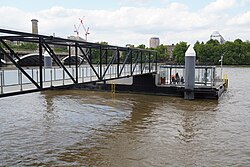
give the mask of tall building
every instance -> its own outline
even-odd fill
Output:
[[[151,37],[149,43],[150,48],[157,48],[160,44],[160,39],[157,37]]]
[[[167,48],[167,52],[171,61],[172,60],[174,59],[173,51],[175,47],[175,46],[173,43],[172,45],[168,45],[166,46]]]

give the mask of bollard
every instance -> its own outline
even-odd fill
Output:
[[[194,98],[194,94],[195,78],[195,64],[196,54],[193,48],[193,45],[190,45],[187,50],[185,54],[185,86],[184,99],[191,100],[195,99]]]

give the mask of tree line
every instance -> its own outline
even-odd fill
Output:
[[[213,65],[217,65],[220,64],[220,61],[223,55],[223,64],[228,65],[250,65],[250,42],[248,41],[243,42],[241,39],[236,39],[234,42],[228,41],[223,44],[221,44],[216,40],[210,39],[212,40],[207,41],[206,43],[197,41],[194,46],[194,49],[196,53],[196,58],[197,64]],[[185,60],[185,53],[188,48],[189,45],[185,42],[181,42],[177,43],[173,51],[173,59],[174,63],[180,64],[184,64]],[[158,51],[159,58],[165,57],[166,61],[166,63],[169,59],[169,54],[168,56],[165,52],[165,55],[162,49],[164,47],[160,45],[156,50]]]
[[[196,51],[196,58],[197,64],[214,65],[220,64],[221,55],[223,58],[223,64],[228,65],[250,65],[250,41],[242,41],[241,39],[237,39],[232,42],[227,40],[224,44],[221,44],[216,40],[211,39],[205,43],[197,41],[194,46],[194,50]],[[175,45],[173,52],[173,56],[171,56],[167,50],[167,45],[162,44],[155,48],[148,48],[143,44],[136,46],[132,46],[132,47],[145,49],[156,50],[158,57],[158,62],[169,63],[184,64],[185,60],[185,53],[189,45],[187,42],[181,41]],[[18,45],[12,44],[11,43],[11,47],[15,50],[37,50],[38,46],[32,43],[22,43]],[[92,57],[93,55],[94,62],[98,62],[99,54],[100,56],[99,50],[93,50]],[[67,52],[67,48],[58,48],[54,47],[56,52]],[[109,44],[106,42],[97,42],[100,44]]]
[[[216,65],[220,64],[220,61],[223,55],[223,64],[228,65],[250,65],[250,42],[248,41],[243,42],[241,39],[237,39],[232,42],[227,40],[224,44],[220,44],[218,40],[209,39],[206,43],[197,41],[194,45],[194,49],[196,53],[196,58],[197,64],[206,65]],[[184,64],[185,62],[185,53],[188,48],[189,44],[186,42],[181,41],[175,45],[175,47],[173,51],[173,58],[167,50],[167,45],[162,45],[164,44],[159,45],[157,48],[148,48],[143,44],[134,47],[137,48],[153,50],[156,50],[158,55],[158,62],[167,63]],[[104,43],[107,44],[109,43]]]

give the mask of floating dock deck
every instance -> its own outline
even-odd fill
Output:
[[[179,77],[185,75],[184,70],[184,66],[174,65],[165,65],[160,67],[159,73],[152,73],[141,75],[136,75],[132,77],[128,78],[109,81],[105,84],[101,83],[97,83],[97,87],[107,91],[116,92],[138,93],[159,95],[174,96],[180,97],[184,97],[185,91],[191,91],[185,89],[185,80],[181,82],[173,79],[173,75],[175,75],[178,73]],[[196,66],[195,73],[195,86],[193,91],[195,99],[218,99],[226,89],[228,84],[228,79],[221,79],[217,75],[216,66]]]

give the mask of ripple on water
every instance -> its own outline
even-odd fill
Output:
[[[0,138],[0,166],[246,166],[250,164],[249,124],[250,114],[249,110],[250,92],[246,88],[249,82],[242,83],[239,81],[249,79],[245,73],[250,73],[250,69],[224,68],[230,77],[230,87],[218,102],[213,100],[203,100],[187,101],[180,98],[171,97],[128,94],[116,94],[114,98],[110,93],[75,90],[57,91],[49,91],[24,95],[8,98],[4,98],[0,100],[1,109],[0,114],[1,129]]]

